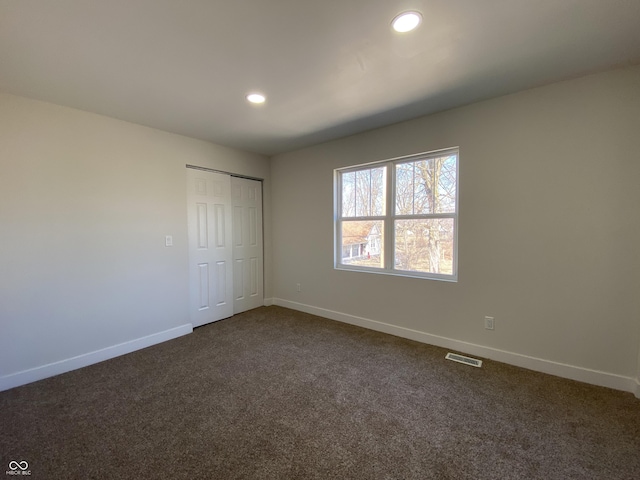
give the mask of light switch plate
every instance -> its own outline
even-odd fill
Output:
[[[165,245],[166,247],[170,247],[173,246],[173,239],[171,235],[166,235],[165,238]]]

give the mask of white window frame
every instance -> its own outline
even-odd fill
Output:
[[[459,186],[460,182],[459,175],[460,154],[459,146],[395,158],[387,160],[362,164],[342,168],[334,169],[334,269],[428,279],[454,282],[458,282],[458,246]],[[451,213],[444,213],[399,215],[395,214],[396,204],[395,195],[396,185],[395,166],[398,164],[441,157],[456,154],[456,188],[455,211]],[[395,233],[394,228],[395,220],[410,219],[437,219],[440,218],[453,218],[453,242],[452,275],[447,274],[399,270],[395,268]],[[385,214],[380,216],[350,217],[342,217],[342,175],[347,173],[386,166],[386,183]],[[384,227],[384,264],[382,268],[347,264],[342,263],[342,221],[383,221]]]

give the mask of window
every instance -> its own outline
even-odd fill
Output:
[[[454,148],[371,164],[335,170],[335,268],[363,271],[457,281],[457,231],[458,149]]]

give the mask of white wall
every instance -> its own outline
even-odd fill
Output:
[[[272,158],[274,289],[275,303],[552,373],[627,390],[635,389],[640,341],[640,154],[640,66],[607,72],[526,91],[361,134]],[[460,146],[459,283],[453,283],[333,270],[332,173],[335,168],[453,146]],[[495,316],[497,328],[492,332],[483,329],[483,316]],[[301,293],[294,290],[297,282],[303,284]]]
[[[270,172],[267,158],[81,111],[9,95],[0,95],[0,389],[31,381],[190,331],[188,304],[188,262],[186,212],[186,164],[198,165],[265,179],[266,269],[266,295],[271,297],[268,273],[270,269]],[[174,247],[164,247],[164,235],[173,235]]]

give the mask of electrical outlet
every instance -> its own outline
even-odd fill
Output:
[[[297,292],[301,292],[301,285],[302,284],[298,283],[297,282],[296,287]]]
[[[484,319],[485,325],[485,329],[492,330],[494,330],[494,321],[495,323],[494,317],[485,316]]]

